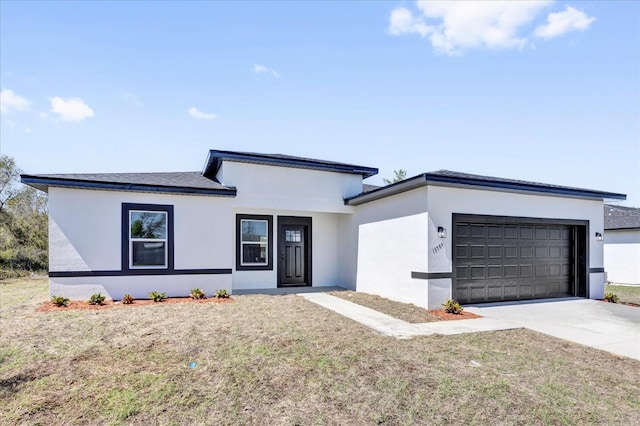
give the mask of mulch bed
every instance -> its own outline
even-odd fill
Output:
[[[640,304],[638,304],[630,302],[623,302],[619,301],[614,303],[624,305],[635,307],[640,307]],[[614,302],[610,302],[605,299],[598,299],[599,301],[607,303],[612,303]]]
[[[468,319],[481,318],[481,316],[465,310],[458,314],[448,313],[442,309],[434,309],[432,310],[428,310],[429,313],[438,317],[443,320],[459,320]]]
[[[59,307],[55,305],[50,301],[42,302],[36,310],[40,312],[57,312],[69,310],[103,310],[121,306],[127,307],[132,306],[159,305],[166,304],[189,303],[231,303],[235,301],[231,298],[214,298],[200,299],[196,300],[189,297],[170,297],[161,302],[155,302],[150,299],[137,299],[131,304],[124,304],[120,301],[107,300],[101,305],[92,305],[85,301],[70,301],[68,305]]]

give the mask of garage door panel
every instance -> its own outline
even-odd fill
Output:
[[[484,259],[485,257],[485,252],[486,246],[482,245],[472,245],[471,247],[470,245],[471,257],[473,259]]]
[[[550,224],[542,224],[515,223],[512,219],[507,223],[476,223],[461,221],[454,225],[456,230],[463,231],[455,235],[455,276],[454,296],[462,303],[540,298],[565,296],[572,293],[572,232],[569,226]]]
[[[482,266],[471,266],[470,269],[470,278],[473,279],[485,279],[486,277],[486,268],[483,264]]]

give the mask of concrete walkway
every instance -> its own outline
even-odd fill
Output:
[[[306,293],[297,295],[371,328],[384,335],[404,339],[423,335],[440,334],[449,335],[520,328],[527,328],[538,332],[612,353],[640,360],[640,308],[580,298],[555,299],[515,302],[492,303],[464,306],[467,310],[483,317],[475,319],[412,324],[371,309],[325,293]]]
[[[414,324],[409,323],[371,309],[325,293],[302,293],[297,295],[371,328],[384,335],[399,338],[409,338],[422,335],[441,334],[450,335],[486,331],[491,331],[518,328],[522,328],[521,326],[490,318],[486,318]]]

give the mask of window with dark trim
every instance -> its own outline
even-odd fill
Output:
[[[236,270],[273,270],[273,217],[269,215],[252,215],[238,214],[236,217]]]
[[[153,270],[162,270],[173,271],[173,205],[140,204],[122,203],[122,270],[131,272]]]

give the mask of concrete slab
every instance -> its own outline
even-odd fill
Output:
[[[498,320],[577,343],[635,359],[640,360],[640,308],[618,304],[606,303],[594,300],[578,298],[550,299],[531,301],[468,305],[463,307],[467,310],[487,318]]]

